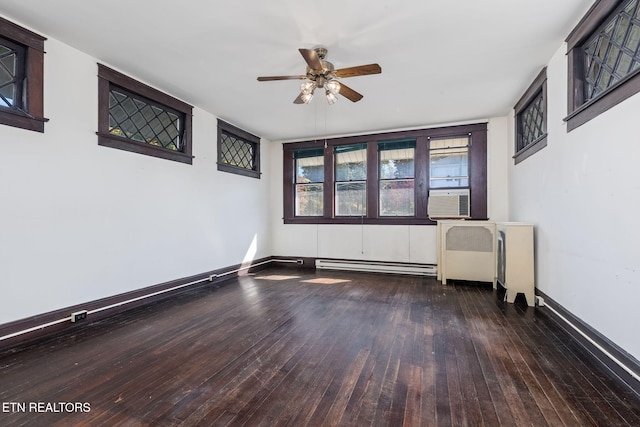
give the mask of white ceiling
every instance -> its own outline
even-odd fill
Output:
[[[0,0],[0,14],[89,54],[108,65],[144,81],[259,136],[275,141],[360,133],[470,121],[506,115],[594,0],[387,0],[309,1],[305,0],[237,1],[194,0]],[[327,59],[339,68],[379,62],[383,74],[345,79],[345,83],[365,96],[357,104],[341,97],[335,105],[328,106],[323,96],[316,96],[308,106],[292,104],[299,91],[299,80],[258,82],[256,76],[304,74],[306,65],[297,48],[312,48],[321,45],[329,48]]]

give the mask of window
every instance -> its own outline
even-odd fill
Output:
[[[415,216],[415,190],[414,186],[415,168],[415,139],[411,140],[378,142],[379,178],[379,216]]]
[[[258,178],[260,178],[260,146],[258,137],[221,120],[218,120],[218,170]]]
[[[295,216],[323,216],[323,211],[324,155],[324,150],[321,148],[309,148],[294,151],[295,171],[296,171],[295,182]]]
[[[335,212],[336,216],[362,216],[366,214],[366,192],[367,166],[366,159],[367,149],[366,144],[356,144],[354,145],[342,145],[334,148],[335,158]]]
[[[0,18],[0,123],[11,126],[44,133],[44,123],[49,120],[43,117],[43,85],[44,63],[44,38],[4,19]]]
[[[572,130],[640,91],[640,0],[624,0],[610,1],[598,0],[567,38],[569,66],[569,80],[567,130]]]
[[[469,125],[337,138],[324,141],[307,141],[283,144],[283,174],[284,222],[290,224],[435,224],[427,217],[428,198],[430,189],[463,189],[468,191],[472,218],[485,219],[487,210],[487,178],[486,123]]]
[[[516,164],[520,162],[546,146],[547,142],[547,116],[546,67],[539,74],[516,105],[514,108],[515,111],[516,123],[515,153],[514,158]]]
[[[98,74],[99,80],[99,128],[97,133],[99,145],[115,148],[184,163],[192,164],[191,127],[192,107],[166,94],[99,64]]]
[[[431,189],[446,188],[460,188],[469,186],[469,166],[468,157],[469,137],[439,139],[430,140],[429,149],[429,185]]]

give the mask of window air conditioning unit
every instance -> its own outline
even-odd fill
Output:
[[[469,189],[456,189],[454,190],[429,190],[428,213],[429,218],[470,218],[470,196]]]

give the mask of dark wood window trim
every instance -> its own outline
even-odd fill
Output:
[[[475,219],[487,219],[487,123],[476,124],[346,137],[315,141],[283,143],[283,220],[285,224],[371,224],[402,225],[433,225],[437,223],[427,218],[427,209],[429,189],[429,163],[428,140],[433,139],[464,136],[470,136],[469,163],[471,206],[471,217]],[[411,217],[387,217],[378,215],[378,142],[402,139],[416,139],[415,164],[415,215]],[[352,144],[367,142],[367,214],[363,217],[337,217],[334,213],[334,163],[333,148],[338,145]],[[303,148],[324,148],[324,212],[322,217],[295,217],[295,181],[294,152]]]
[[[568,52],[568,114],[565,118],[568,132],[589,121],[623,101],[640,92],[640,69],[633,72],[604,91],[592,100],[585,101],[585,78],[583,46],[608,19],[621,8],[629,0],[598,0],[590,9],[566,39]]]
[[[98,124],[98,144],[104,146],[188,164],[192,164],[192,106],[156,89],[146,85],[101,64],[98,64],[98,113],[99,117]],[[167,107],[181,114],[183,123],[182,143],[183,151],[176,151],[144,143],[138,142],[128,138],[111,134],[109,130],[109,94],[111,85],[117,86],[154,104]]]
[[[24,91],[24,101],[21,109],[0,108],[0,124],[16,127],[39,132],[44,132],[44,123],[48,121],[44,116],[44,88],[43,84],[44,76],[44,44],[45,38],[0,17],[0,36],[5,38],[24,47],[24,59],[26,87]]]
[[[547,145],[547,68],[544,67],[514,107],[516,127],[514,164],[517,164],[539,151]],[[522,144],[523,136],[521,121],[521,115],[531,104],[538,96],[542,96],[543,134],[534,141],[532,141],[527,144]],[[522,145],[522,149],[517,149]]]
[[[217,170],[260,179],[261,174],[260,169],[260,138],[254,135],[228,123],[222,120],[218,119],[217,152]],[[253,169],[236,166],[223,162],[223,155],[221,147],[223,133],[230,135],[243,142],[252,146],[253,150]]]

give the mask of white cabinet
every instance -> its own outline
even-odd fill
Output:
[[[450,279],[488,282],[492,282],[495,289],[496,283],[496,232],[495,223],[487,221],[465,220],[444,220],[438,222],[438,279],[444,284]]]
[[[518,293],[523,293],[529,306],[535,305],[534,277],[534,241],[532,224],[512,222],[498,222],[467,220],[438,220],[437,241],[438,262],[437,277],[445,285],[449,279],[492,282],[495,289],[498,282],[506,289],[505,299],[512,304]]]
[[[534,240],[532,224],[509,222],[497,222],[496,226],[497,246],[497,280],[506,290],[506,300],[512,303],[518,293],[523,293],[529,306],[535,306],[534,275]]]

